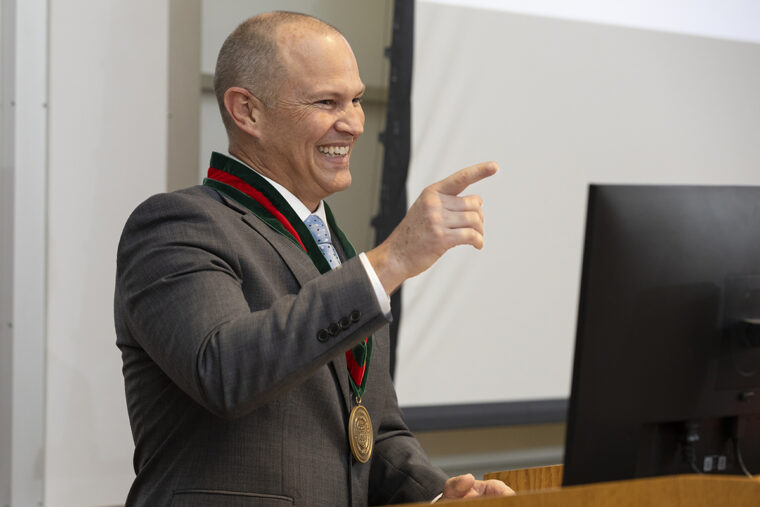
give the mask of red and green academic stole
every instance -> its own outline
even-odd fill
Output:
[[[320,272],[325,273],[331,269],[308,229],[288,203],[271,184],[254,171],[227,156],[213,152],[207,178],[203,180],[203,185],[216,189],[244,206],[275,231],[292,241],[306,253]],[[350,350],[346,351],[346,359],[349,375],[349,381],[359,406],[366,412],[360,401],[366,389],[368,371],[372,350],[372,336]],[[349,424],[349,433],[352,449],[358,461],[367,462],[372,450],[372,436],[371,423],[367,414],[366,421],[359,420],[353,434],[351,422]],[[329,206],[325,202],[325,209],[329,228],[335,232],[346,257],[351,258],[357,254],[345,235],[338,227]],[[354,440],[358,441],[359,454],[354,448]],[[369,424],[369,443],[367,444],[367,426]]]

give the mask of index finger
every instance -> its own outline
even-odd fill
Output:
[[[452,174],[434,185],[439,192],[450,195],[458,195],[470,185],[494,174],[498,171],[498,165],[492,161],[488,161],[473,165],[460,170]]]

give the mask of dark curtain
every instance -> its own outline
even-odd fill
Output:
[[[381,136],[381,141],[384,145],[384,156],[379,211],[372,224],[376,230],[375,245],[385,240],[406,213],[407,205],[406,182],[410,157],[411,131],[411,100],[414,17],[414,0],[395,0],[394,4],[392,44],[385,52],[390,59],[390,70],[387,107],[386,130]],[[400,288],[391,298],[393,321],[390,327],[391,353],[390,368],[391,376],[395,374],[397,340],[400,320],[402,291]]]

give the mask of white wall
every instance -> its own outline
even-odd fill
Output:
[[[168,26],[168,0],[140,0],[127,2],[90,0],[50,0],[50,20],[48,197],[47,318],[45,476],[45,504],[51,506],[74,506],[122,503],[132,479],[132,444],[124,399],[120,357],[115,344],[112,304],[116,245],[128,213],[145,197],[165,189],[166,177]]]
[[[10,158],[8,154],[8,142],[6,138],[6,123],[9,119],[6,108],[9,101],[6,96],[7,90],[4,82],[7,77],[5,70],[6,53],[10,45],[9,33],[5,25],[7,18],[3,11],[4,6],[0,2],[0,70],[0,133],[0,505],[4,506],[10,504],[11,460],[11,424],[12,396],[11,381],[12,377],[11,318],[11,303],[12,287],[11,283],[12,265],[10,252],[12,247],[12,195]]]
[[[3,178],[7,185],[3,187],[4,211],[11,215],[4,220],[2,278],[11,290],[3,297],[5,324],[1,334],[3,351],[10,353],[10,361],[4,362],[3,382],[9,382],[9,387],[2,390],[0,395],[9,397],[2,404],[11,411],[0,423],[11,426],[1,428],[3,439],[9,439],[1,446],[8,452],[5,466],[10,465],[0,486],[8,489],[0,492],[6,501],[14,505],[34,505],[41,501],[43,484],[42,470],[44,455],[44,360],[46,207],[46,131],[47,5],[44,0],[29,0],[24,2],[3,1]]]

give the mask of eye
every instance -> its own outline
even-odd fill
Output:
[[[328,106],[331,106],[335,104],[335,101],[331,99],[323,99],[317,101],[316,104]]]
[[[357,105],[361,105],[363,101],[363,97],[359,96],[361,97],[357,97],[352,100],[353,104]]]

